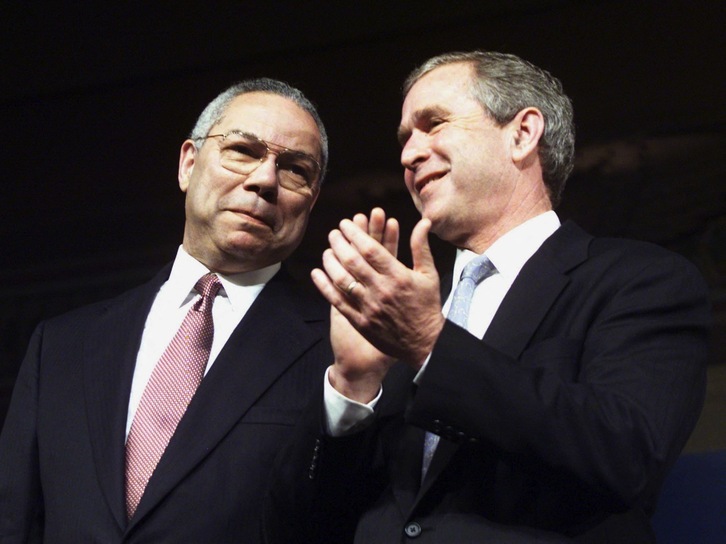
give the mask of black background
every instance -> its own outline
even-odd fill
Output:
[[[400,218],[407,233],[417,216],[403,187],[395,133],[400,113],[400,84],[413,67],[432,55],[453,50],[490,49],[518,54],[558,76],[574,102],[578,135],[577,165],[559,212],[563,218],[573,218],[593,233],[650,240],[685,254],[700,267],[711,287],[716,323],[713,365],[726,363],[726,203],[724,109],[724,3],[713,1],[625,1],[297,2],[214,1],[204,2],[4,2],[0,12],[0,164],[2,168],[0,270],[0,421],[30,333],[40,319],[118,292],[145,279],[173,257],[183,229],[183,199],[176,180],[179,147],[205,104],[230,84],[246,77],[265,76],[283,79],[302,89],[318,106],[331,138],[331,159],[328,179],[312,216],[308,237],[289,265],[302,277],[318,263],[327,232],[342,218],[379,204]],[[435,246],[442,267],[450,261],[450,250]]]

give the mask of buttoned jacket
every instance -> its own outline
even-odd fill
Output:
[[[0,441],[0,543],[215,543],[259,542],[261,502],[274,459],[332,359],[328,339],[329,305],[303,291],[283,268],[266,285],[231,336],[200,385],[156,469],[132,519],[127,521],[124,503],[124,444],[129,394],[138,349],[148,310],[171,268],[167,268],[149,283],[108,301],[89,306],[39,324],[22,365]]]
[[[374,423],[364,431],[342,438],[327,437],[321,425],[322,401],[308,413],[277,469],[265,516],[269,543],[283,542],[292,530],[306,542],[371,543],[561,542],[638,543],[655,542],[649,522],[663,478],[681,451],[698,418],[704,397],[710,318],[707,287],[694,266],[682,257],[647,243],[593,237],[569,221],[561,226],[527,262],[506,295],[482,341],[447,320],[418,387],[413,384],[413,371],[398,363],[387,375]],[[421,481],[422,444],[425,430],[442,436],[425,479]]]

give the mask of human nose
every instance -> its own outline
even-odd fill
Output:
[[[401,156],[401,163],[403,167],[409,170],[415,170],[418,165],[428,157],[430,150],[428,139],[424,133],[414,130],[406,141],[402,149]]]
[[[278,172],[276,162],[276,155],[268,152],[255,169],[248,175],[243,184],[246,189],[256,192],[263,198],[268,199],[276,197],[278,190]]]

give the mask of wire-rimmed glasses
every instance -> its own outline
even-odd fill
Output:
[[[247,175],[251,173],[262,164],[271,150],[275,154],[280,184],[284,187],[292,190],[311,189],[315,187],[321,171],[321,164],[310,154],[265,141],[253,134],[238,130],[232,130],[224,134],[212,134],[196,139],[200,140],[212,138],[220,138],[220,164],[226,169],[238,174]]]

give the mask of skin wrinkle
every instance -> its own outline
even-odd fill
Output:
[[[179,183],[186,196],[187,219],[183,241],[185,249],[209,267],[223,273],[236,273],[259,268],[286,259],[301,242],[311,210],[319,193],[319,182],[312,189],[298,190],[287,189],[279,184],[275,155],[272,151],[261,164],[247,176],[228,171],[219,164],[219,143],[210,138],[197,150],[192,139],[184,141],[180,156]],[[241,127],[276,145],[307,153],[320,160],[320,134],[312,116],[289,99],[270,93],[254,92],[241,95],[231,101],[221,121],[213,126],[214,132],[226,133],[233,129]]]

